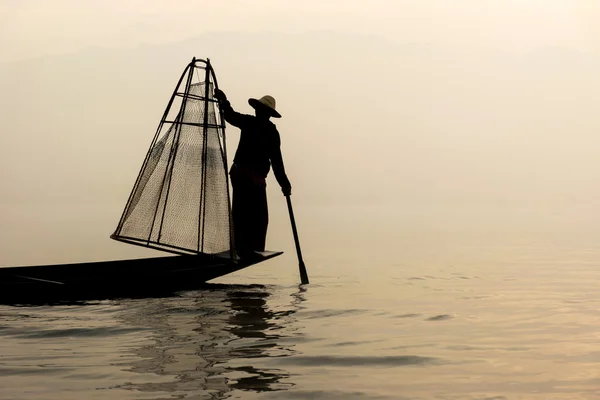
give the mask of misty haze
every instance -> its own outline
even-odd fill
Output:
[[[299,286],[297,255],[284,196],[272,173],[267,177],[269,210],[268,250],[284,251],[283,256],[216,280],[210,289],[187,292],[164,299],[102,301],[90,304],[23,308],[0,305],[0,324],[6,327],[0,369],[15,380],[0,378],[0,398],[47,399],[87,398],[93,390],[104,389],[98,398],[166,398],[481,399],[598,399],[598,284],[600,277],[600,157],[600,57],[595,16],[600,14],[595,2],[578,2],[578,33],[590,38],[585,51],[573,45],[576,33],[552,27],[564,16],[558,4],[547,5],[545,24],[530,19],[547,4],[531,0],[514,25],[481,11],[480,26],[468,11],[476,2],[466,1],[455,8],[438,3],[430,9],[410,0],[397,5],[378,0],[368,9],[356,3],[323,3],[319,11],[332,27],[318,21],[309,2],[294,11],[311,29],[282,29],[294,20],[284,5],[266,2],[273,15],[255,16],[250,3],[235,2],[254,22],[280,15],[272,30],[253,31],[238,13],[231,12],[231,29],[171,30],[163,37],[142,22],[136,29],[147,29],[149,42],[126,45],[80,45],[75,37],[64,50],[22,57],[16,48],[0,65],[0,226],[0,267],[157,257],[163,253],[110,240],[179,75],[193,57],[210,59],[221,87],[237,111],[252,114],[247,98],[272,94],[283,117],[273,121],[280,133],[283,158],[291,184],[300,240],[311,283]],[[226,131],[229,164],[238,145],[240,130],[228,124]],[[388,8],[420,18],[388,16],[378,32],[375,11]],[[419,24],[442,24],[444,6],[454,17],[434,33]],[[489,44],[500,36],[514,39],[515,51]],[[533,34],[518,41],[530,22]],[[216,6],[211,13],[230,15]]]
[[[178,75],[192,56],[210,58],[217,71],[220,85],[228,93],[235,108],[250,113],[246,98],[268,92],[277,98],[285,118],[276,121],[282,136],[282,149],[300,212],[309,206],[359,206],[387,207],[400,224],[419,224],[418,217],[461,224],[469,220],[495,224],[509,221],[516,227],[543,224],[592,224],[598,220],[594,209],[599,199],[596,146],[600,119],[595,111],[600,98],[599,57],[563,49],[546,49],[520,56],[491,50],[471,52],[431,45],[401,45],[367,36],[321,33],[298,35],[279,35],[231,33],[206,35],[174,45],[141,47],[133,50],[90,49],[79,53],[4,64],[1,89],[4,95],[2,126],[3,221],[13,229],[2,232],[3,265],[44,261],[49,255],[35,256],[26,247],[60,248],[62,255],[49,256],[57,261],[78,261],[123,255],[123,247],[105,240],[119,216]],[[228,149],[234,149],[240,134],[233,127],[228,130]],[[78,252],[77,246],[102,248],[98,254]],[[270,190],[272,208],[284,208],[274,198],[279,192]],[[320,226],[305,226],[308,235],[318,235]]]

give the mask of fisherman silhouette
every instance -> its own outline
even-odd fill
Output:
[[[279,133],[275,125],[269,118],[282,118],[276,110],[275,100],[272,96],[266,95],[259,99],[251,98],[247,101],[255,109],[255,115],[242,114],[234,110],[223,91],[216,89],[214,96],[219,102],[222,109],[225,121],[241,130],[239,142],[229,174],[230,174],[233,189],[232,210],[235,246],[239,256],[243,258],[257,256],[257,252],[265,251],[265,247],[268,221],[268,209],[266,189],[266,178],[272,165],[274,175],[285,196],[291,195],[291,184],[285,172],[281,150],[281,142]]]

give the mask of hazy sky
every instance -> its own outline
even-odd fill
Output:
[[[381,221],[393,221],[409,233],[427,226],[438,229],[450,220],[455,227],[476,222],[490,230],[503,224],[518,232],[528,219],[534,228],[551,222],[596,225],[600,175],[598,132],[600,128],[600,3],[596,0],[369,0],[292,1],[272,0],[206,2],[190,1],[0,0],[0,182],[0,226],[9,228],[0,230],[0,265],[80,261],[148,255],[147,251],[110,240],[154,132],[178,76],[192,56],[212,58],[221,84],[238,110],[251,113],[247,97],[273,94],[284,117],[277,122],[307,254],[336,235],[323,233],[346,225],[346,235],[356,235],[355,224],[365,205],[385,208],[380,218],[360,227],[361,232],[396,240],[379,230]],[[284,200],[271,175],[269,181],[271,220],[267,247],[294,252]],[[228,128],[228,151],[231,158],[240,135],[237,129]],[[46,55],[33,64],[22,61]],[[335,213],[337,220],[325,220]]]
[[[0,0],[0,44],[3,50],[0,56],[0,61],[13,60],[44,54],[75,51],[90,46],[130,46],[145,43],[161,43],[178,40],[205,32],[217,30],[290,32],[316,29],[368,33],[403,42],[417,41],[499,47],[513,51],[521,51],[543,46],[568,46],[584,50],[597,49],[600,43],[600,2],[593,0],[313,0],[298,1],[264,0],[235,0],[213,1],[179,0],[175,2],[163,0]]]

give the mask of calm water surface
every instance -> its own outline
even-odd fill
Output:
[[[600,250],[597,231],[542,229],[528,231],[466,227],[448,229],[420,224],[414,230],[383,218],[364,231],[346,231],[338,224],[328,225],[325,214],[320,220],[322,234],[301,236],[312,284],[299,288],[296,261],[292,246],[283,257],[220,280],[207,290],[184,292],[166,299],[110,300],[77,305],[26,307],[0,306],[0,398],[7,399],[300,399],[600,399]],[[304,233],[315,228],[305,223]]]

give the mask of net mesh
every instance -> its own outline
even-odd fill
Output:
[[[221,253],[230,250],[231,242],[229,200],[227,174],[222,127],[217,117],[216,103],[212,101],[213,83],[202,81],[188,85],[180,110],[173,122],[163,125],[166,130],[153,144],[118,227],[113,235],[114,239],[134,242],[151,247],[183,253]],[[204,100],[208,83],[208,101]]]

